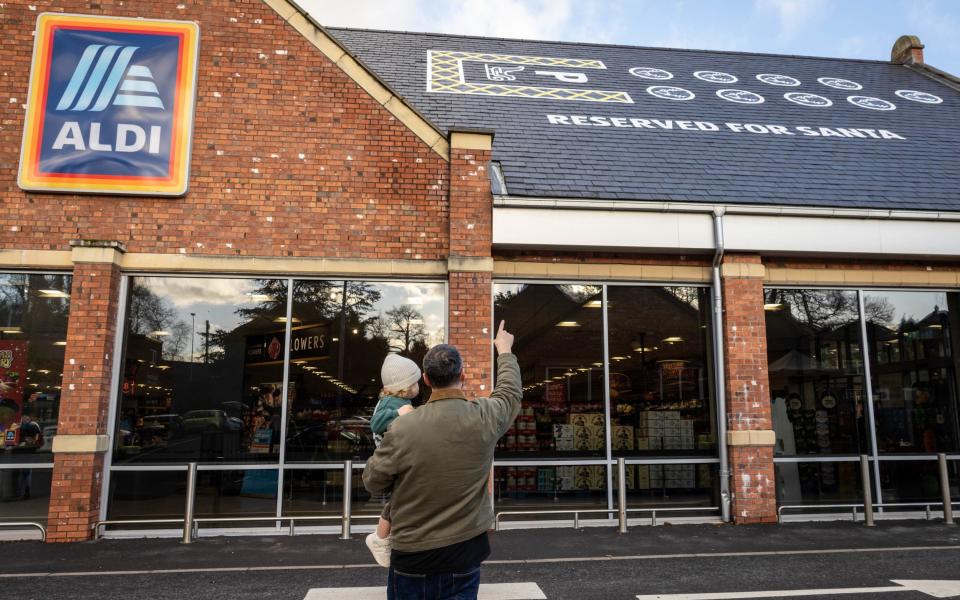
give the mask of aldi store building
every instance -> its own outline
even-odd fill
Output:
[[[887,516],[921,516],[941,509],[943,458],[953,498],[960,496],[960,165],[960,81],[924,63],[921,41],[907,35],[896,42],[889,62],[528,41],[324,28],[289,0],[101,4],[39,1],[2,6],[5,97],[0,108],[0,392],[0,522],[45,525],[50,542],[155,532],[180,535],[190,463],[198,464],[193,508],[202,534],[274,529],[276,518],[299,517],[298,531],[340,529],[345,507],[355,520],[378,515],[383,499],[366,495],[354,472],[374,449],[369,428],[383,357],[392,350],[420,360],[429,346],[446,340],[462,348],[471,394],[488,393],[492,380],[491,323],[504,318],[516,335],[525,393],[522,413],[497,448],[493,501],[510,527],[617,507],[616,460],[625,459],[625,490],[629,509],[657,509],[660,519],[759,522],[849,514],[868,490]]]

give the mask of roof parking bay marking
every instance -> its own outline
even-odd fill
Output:
[[[649,86],[646,90],[648,94],[659,98],[676,101],[687,101],[692,100],[696,97],[694,93],[683,88],[672,86]]]
[[[632,75],[640,78],[664,81],[672,79],[674,76],[671,72],[661,69],[653,67],[635,67],[628,70],[628,72]]]
[[[810,93],[798,92],[789,92],[784,94],[785,99],[793,103],[803,106],[824,108],[832,106],[833,104],[832,100],[823,96]]]
[[[901,98],[908,100],[925,104],[939,104],[943,102],[942,98],[933,94],[915,90],[906,90],[902,89],[895,91],[895,95]]]
[[[633,100],[627,92],[615,90],[600,90],[548,85],[540,85],[540,82],[587,83],[590,77],[582,71],[533,70],[534,76],[542,78],[536,80],[538,85],[505,83],[515,81],[526,66],[560,68],[606,70],[606,66],[601,60],[589,59],[533,56],[496,53],[440,50],[428,50],[427,92],[507,97],[517,97],[632,104]],[[487,80],[482,83],[467,81],[464,68],[466,62],[483,63]],[[499,63],[508,67],[491,68],[488,63]]]
[[[739,79],[735,76],[728,73],[716,71],[697,71],[693,73],[696,78],[706,82],[728,84],[736,83]]]
[[[859,107],[879,111],[892,111],[896,109],[896,105],[889,101],[874,97],[858,95],[847,96],[847,101],[852,104]]]
[[[596,59],[445,50],[427,50],[427,92],[436,93],[557,100],[569,100],[621,104],[635,104],[628,90],[590,89],[591,80],[595,75],[608,69],[604,62]],[[691,101],[697,97],[690,89],[673,85],[650,85],[644,90],[655,98],[676,101]],[[783,94],[783,98],[790,103],[809,108],[828,108],[834,106],[834,100],[819,94],[798,91]],[[758,105],[767,102],[763,95],[748,90],[725,88],[714,92],[718,97],[732,103]],[[867,95],[851,95],[846,98],[849,103],[860,108],[877,111],[894,111],[898,106],[885,99]],[[632,77],[657,81],[669,81],[675,78],[674,73],[655,66],[637,66],[626,70]],[[753,76],[760,82],[777,87],[799,87],[803,83],[794,76],[777,73],[761,73]],[[691,73],[694,78],[708,83],[729,84],[739,81],[738,77],[727,72],[712,70],[696,70]],[[895,92],[898,97],[921,104],[942,104],[943,98],[927,92],[903,89]],[[843,91],[863,90],[863,85],[850,79],[823,76],[815,80],[821,85]]]
[[[790,76],[780,74],[762,73],[755,76],[757,80],[770,85],[791,87],[795,87],[801,85],[800,80]]]
[[[765,99],[762,95],[745,90],[733,89],[720,89],[715,94],[720,98],[727,101],[742,104],[751,104],[753,105],[765,103]]]
[[[854,81],[835,77],[821,77],[816,80],[821,84],[825,86],[846,91],[858,91],[863,89],[862,85]]]

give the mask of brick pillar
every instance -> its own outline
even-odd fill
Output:
[[[467,378],[465,389],[469,395],[485,395],[489,393],[492,379],[491,321],[492,317],[492,195],[488,171],[493,135],[487,132],[450,132],[450,247],[448,263],[449,277],[449,342],[458,347],[464,359]]]
[[[765,319],[763,305],[763,282],[765,271],[759,256],[727,255],[721,268],[724,303],[724,331],[729,460],[731,473],[732,515],[736,523],[776,522],[776,496],[773,457],[774,435],[773,431],[767,365]]]
[[[48,542],[84,541],[92,537],[92,528],[99,517],[105,453],[109,447],[108,414],[109,409],[120,280],[119,260],[123,250],[120,244],[107,242],[72,242],[74,267],[58,428],[53,444],[54,464],[48,520]]]

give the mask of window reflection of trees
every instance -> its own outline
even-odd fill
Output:
[[[427,349],[426,341],[427,337],[423,314],[410,304],[403,304],[387,310],[384,314],[368,320],[367,335],[372,339],[384,341],[391,351],[407,354],[418,354],[425,353]]]
[[[664,290],[665,290],[679,300],[689,305],[695,309],[699,309],[700,301],[700,297],[702,294],[702,289],[694,287],[665,287]]]
[[[161,297],[143,284],[137,283],[132,286],[128,319],[131,333],[153,338],[162,338],[162,358],[166,360],[183,360],[187,358],[183,354],[189,344],[191,332],[191,325],[183,320],[180,313],[174,308],[168,299]]]
[[[777,305],[788,308],[795,319],[817,330],[832,330],[859,319],[859,311],[857,295],[846,290],[814,289],[767,289],[765,303],[773,309],[778,309]],[[864,304],[865,313],[868,323],[890,323],[893,318],[894,309],[887,298],[866,296]]]

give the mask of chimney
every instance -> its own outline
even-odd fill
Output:
[[[924,64],[923,52],[924,46],[916,35],[904,35],[897,39],[893,46],[891,53],[891,62],[898,64]]]

